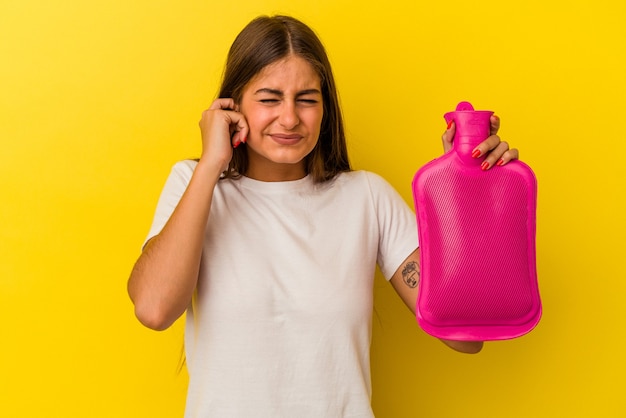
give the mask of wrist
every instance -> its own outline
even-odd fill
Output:
[[[192,188],[197,191],[203,193],[212,193],[223,172],[220,166],[217,164],[212,163],[201,158],[198,162],[193,172],[188,188]],[[200,191],[204,190],[204,192]]]
[[[203,155],[199,160],[194,172],[198,171],[202,178],[209,179],[213,179],[217,180],[221,177],[223,173],[228,167],[228,162],[222,161],[215,161],[207,156]]]

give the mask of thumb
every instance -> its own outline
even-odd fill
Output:
[[[452,144],[455,132],[455,128],[456,128],[455,124],[453,120],[452,120],[448,123],[446,131],[443,133],[442,137],[442,141],[443,147],[445,152],[447,152],[452,148]]]

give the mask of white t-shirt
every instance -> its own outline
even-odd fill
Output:
[[[315,184],[310,177],[288,182],[263,182],[244,177],[236,180],[221,179],[215,189],[206,233],[197,291],[187,312],[185,336],[186,357],[190,377],[185,417],[192,418],[371,418],[370,348],[374,274],[377,263],[388,280],[401,264],[418,247],[415,215],[395,190],[379,176],[365,171],[341,173],[328,183]],[[159,233],[174,209],[191,178],[196,162],[184,161],[175,165],[161,195],[149,238]]]

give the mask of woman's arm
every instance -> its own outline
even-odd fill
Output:
[[[128,293],[135,307],[135,313],[140,322],[151,329],[164,330],[183,314],[189,305],[197,283],[205,231],[209,215],[214,189],[222,173],[226,168],[232,157],[232,148],[245,140],[248,129],[244,116],[234,110],[236,106],[232,99],[218,99],[204,112],[200,123],[203,145],[203,152],[186,189],[172,214],[159,234],[149,240],[134,267],[128,281]]]
[[[165,330],[180,317],[189,304],[197,282],[205,230],[215,185],[221,173],[209,166],[198,163],[188,186],[176,208],[160,233],[148,241],[134,267],[128,281],[128,293],[135,307],[135,313],[140,322],[149,328],[157,330]]]
[[[406,259],[392,277],[391,283],[396,291],[415,316],[417,296],[418,292],[418,284],[420,276],[420,252],[419,247]],[[505,165],[510,161],[519,157],[518,149],[510,149],[507,143],[502,141],[497,134],[500,126],[500,119],[494,115],[490,118],[490,136],[476,147],[475,159],[485,155],[483,169],[487,170],[497,166]],[[445,344],[457,351],[468,353],[478,353],[483,348],[483,341],[455,341],[441,339]],[[456,126],[451,122],[441,137],[445,153],[451,150]]]
[[[420,278],[420,250],[418,248],[405,260],[391,278],[390,282],[397,293],[414,315],[416,314],[416,305],[418,293],[418,286]],[[457,351],[465,353],[472,354],[480,352],[483,346],[483,341],[458,341],[439,339],[444,343],[451,348]]]

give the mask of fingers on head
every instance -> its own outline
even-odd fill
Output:
[[[213,101],[213,102],[209,108],[209,110],[215,110],[222,109],[231,110],[235,109],[236,105],[233,99],[231,98],[220,98]]]
[[[249,128],[243,117],[238,119],[236,124],[231,132],[231,139],[234,146],[236,147],[242,143],[247,142],[248,132],[249,132]]]

